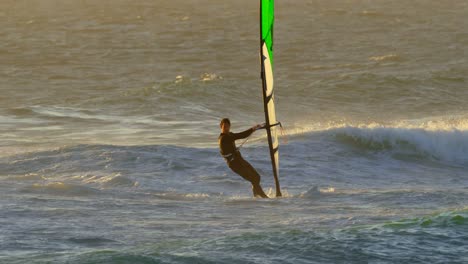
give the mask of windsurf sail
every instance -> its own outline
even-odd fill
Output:
[[[278,176],[279,178],[279,152],[278,127],[280,124],[276,119],[274,99],[273,61],[274,63],[273,48],[274,9],[274,0],[260,0],[260,40],[261,74],[263,90],[264,109],[265,115],[267,133],[271,159],[273,172],[276,188],[276,196],[278,197],[282,196]]]

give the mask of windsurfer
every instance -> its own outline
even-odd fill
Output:
[[[221,133],[218,140],[221,155],[225,158],[226,162],[230,169],[251,183],[254,197],[268,198],[260,185],[260,176],[257,171],[253,168],[251,164],[244,160],[235,144],[235,140],[246,138],[250,136],[253,132],[259,129],[264,127],[264,125],[258,125],[254,126],[247,130],[239,133],[230,132],[230,120],[227,118],[223,118],[220,123]]]

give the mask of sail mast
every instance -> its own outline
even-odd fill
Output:
[[[279,178],[279,156],[278,127],[279,123],[276,119],[274,100],[273,61],[274,61],[273,50],[273,38],[274,16],[274,0],[260,0],[260,43],[261,65],[261,76],[262,80],[264,108],[267,134],[274,178],[276,189],[276,197],[282,197],[278,176]]]

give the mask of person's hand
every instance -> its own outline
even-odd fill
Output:
[[[252,127],[252,128],[254,131],[265,127],[265,123],[261,124],[258,124]]]

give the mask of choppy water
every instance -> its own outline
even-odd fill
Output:
[[[467,263],[468,209],[468,1],[276,1],[275,64],[277,111],[288,135],[282,138],[280,179],[285,198],[264,200],[252,198],[249,185],[227,168],[217,150],[218,123],[221,117],[230,117],[235,132],[263,121],[258,58],[258,1],[102,1],[4,1],[0,5],[0,263],[428,263]],[[264,188],[274,195],[264,132],[256,132],[243,148],[243,155],[260,171]]]

